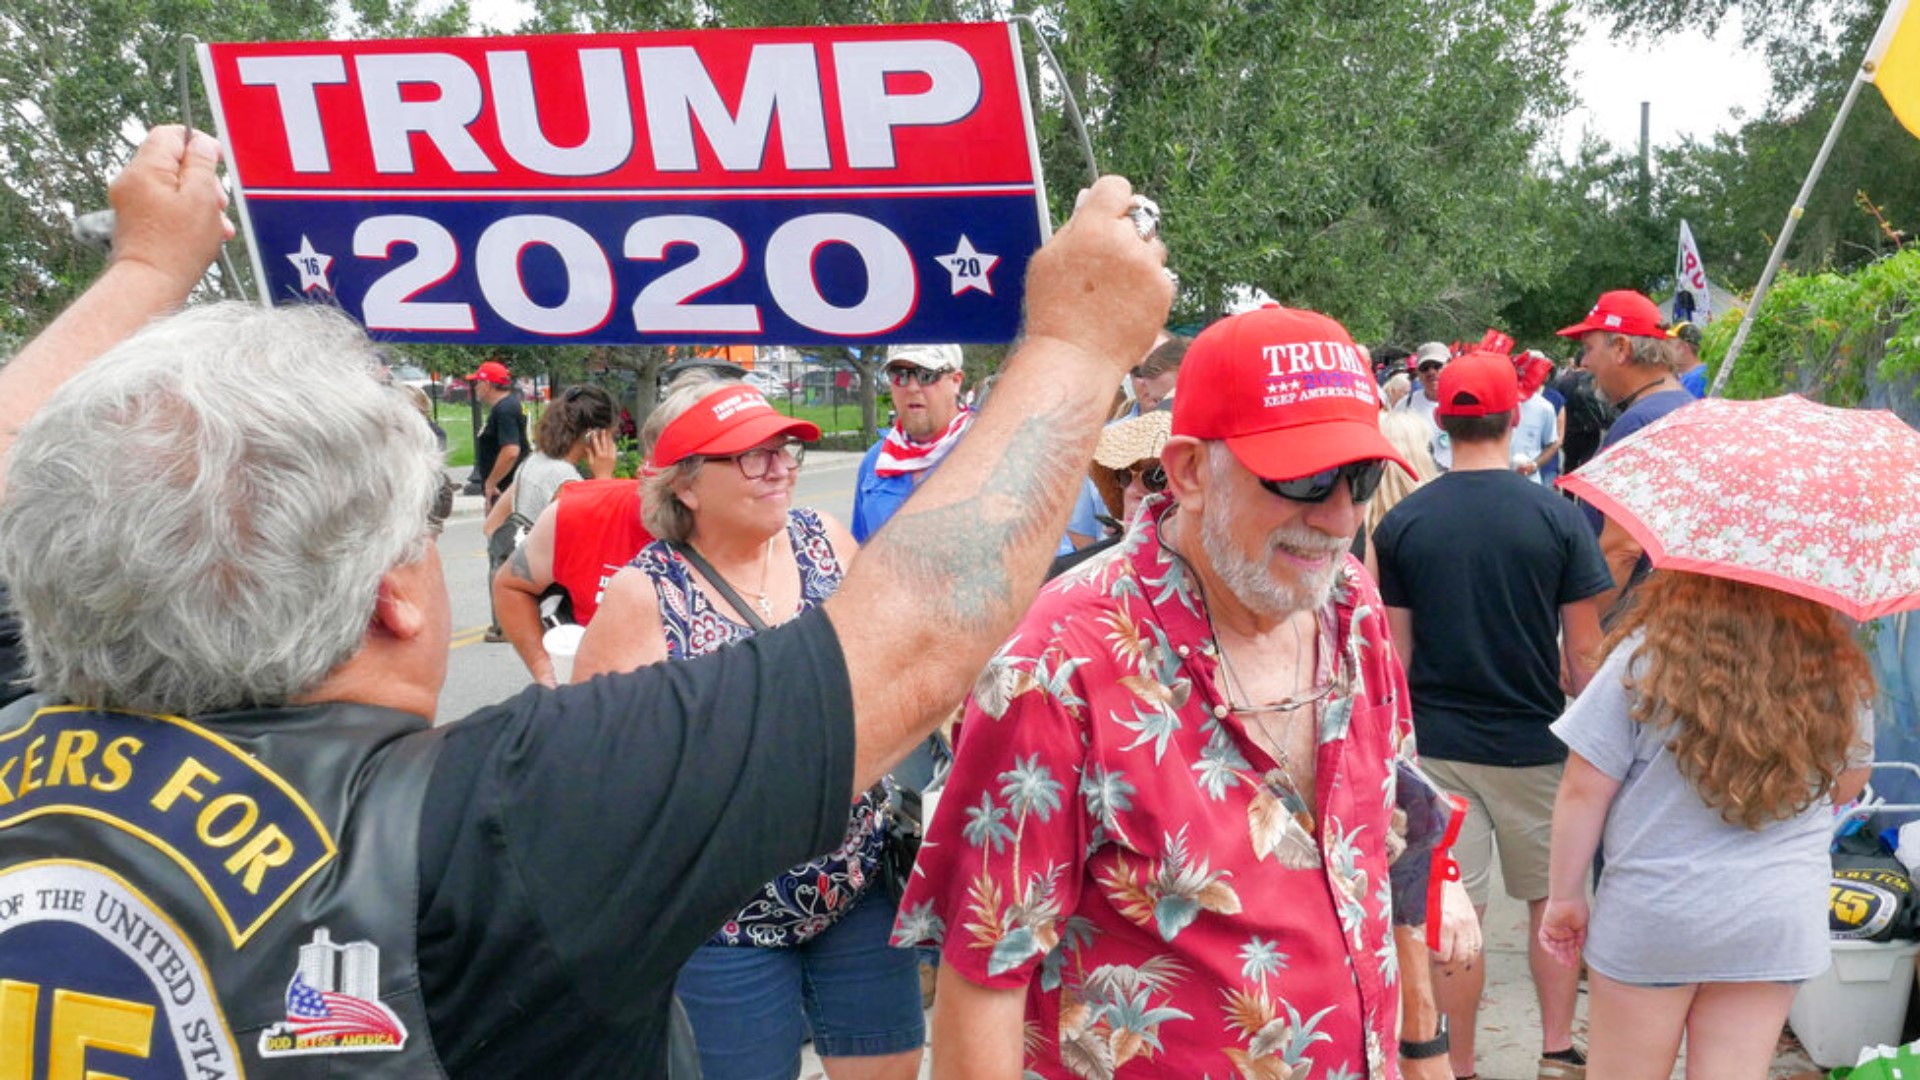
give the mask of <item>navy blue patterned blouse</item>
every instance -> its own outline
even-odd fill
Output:
[[[843,844],[831,854],[794,867],[762,886],[759,894],[716,932],[709,944],[784,947],[800,944],[819,934],[849,910],[874,880],[884,841],[884,808],[891,789],[884,780],[853,803]],[[704,655],[754,633],[752,628],[722,612],[693,582],[691,566],[662,540],[644,547],[630,564],[646,573],[655,586],[670,661]],[[804,507],[789,510],[788,533],[800,571],[802,609],[818,606],[835,592],[845,574],[816,512]]]

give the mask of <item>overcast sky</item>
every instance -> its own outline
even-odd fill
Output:
[[[1735,113],[1744,108],[1749,118],[1762,110],[1770,88],[1766,65],[1761,55],[1741,48],[1738,16],[1731,16],[1715,38],[1696,30],[1648,42],[1615,41],[1601,28],[1593,28],[1570,52],[1567,75],[1582,105],[1566,118],[1559,143],[1566,154],[1578,145],[1583,129],[1589,129],[1621,150],[1634,149],[1638,144],[1640,101],[1652,102],[1650,132],[1654,146],[1669,144],[1688,134],[1704,140],[1717,130],[1736,128],[1741,121]]]

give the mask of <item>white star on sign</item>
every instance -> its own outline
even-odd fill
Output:
[[[334,260],[332,256],[316,252],[313,248],[308,237],[302,234],[300,251],[285,256],[299,271],[301,292],[306,293],[318,289],[329,293],[333,292],[328,276],[329,268]]]
[[[962,234],[954,252],[947,255],[936,256],[934,260],[951,274],[951,294],[957,296],[975,288],[989,295],[993,295],[989,274],[1000,260],[999,256],[978,252],[968,238]]]

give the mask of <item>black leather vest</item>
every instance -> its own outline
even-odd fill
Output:
[[[416,958],[419,819],[439,740],[419,717],[371,707],[332,705],[233,713],[193,721],[51,706],[31,697],[0,712],[0,1076],[80,1075],[84,1068],[123,1077],[443,1077],[428,1029]]]

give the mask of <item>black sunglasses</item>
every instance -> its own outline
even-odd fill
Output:
[[[1163,467],[1158,463],[1143,468],[1132,466],[1113,470],[1117,482],[1122,489],[1130,486],[1137,472],[1144,489],[1151,494],[1163,491],[1167,484],[1167,477]]]
[[[1350,463],[1321,471],[1312,475],[1289,480],[1260,480],[1261,486],[1272,493],[1297,502],[1320,503],[1330,497],[1340,477],[1346,478],[1354,503],[1364,503],[1372,497],[1381,482],[1387,463],[1384,459]]]
[[[898,366],[886,369],[886,374],[890,383],[896,387],[902,387],[911,382],[923,387],[929,386],[945,377],[949,372],[944,370],[936,371],[918,367]]]

